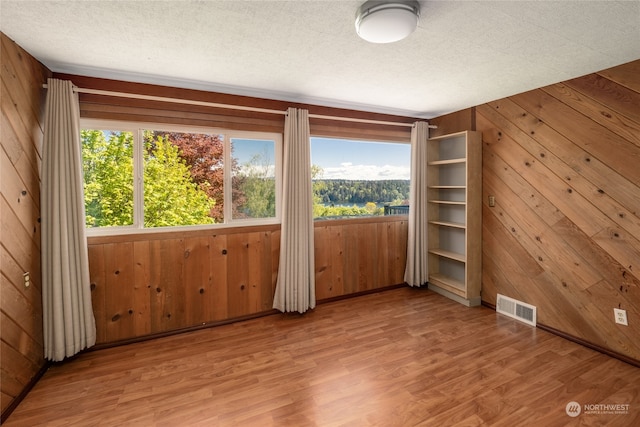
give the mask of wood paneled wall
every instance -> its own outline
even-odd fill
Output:
[[[93,307],[96,320],[98,344],[118,341],[181,329],[267,311],[271,309],[279,249],[279,228],[272,226],[221,230],[217,231],[146,234],[127,236],[89,238],[89,257]]]
[[[483,301],[495,305],[497,292],[538,306],[538,323],[640,362],[640,60],[618,67],[485,104],[476,108],[476,126],[483,134]],[[627,310],[629,326],[615,325],[613,307]],[[495,195],[496,207],[488,207],[488,195]]]
[[[406,260],[408,229],[408,217],[391,216],[357,219],[316,221],[314,237],[315,243],[316,297],[321,300],[364,292],[404,283],[404,273]]]
[[[1,32],[1,109],[2,113],[1,132],[1,155],[0,240],[1,268],[0,286],[1,361],[0,376],[0,402],[3,418],[16,399],[45,365],[43,349],[41,288],[40,283],[40,207],[39,174],[41,159],[44,94],[42,85],[51,73]],[[24,287],[23,275],[26,271],[30,273],[30,287]]]
[[[279,226],[228,228],[203,232],[181,232],[88,238],[93,306],[96,319],[98,344],[111,343],[229,320],[271,311],[278,267],[280,234]],[[316,223],[315,234],[316,298],[320,300],[368,291],[402,283],[406,256],[407,220],[401,217],[384,217],[358,220],[326,221]]]
[[[476,130],[475,117],[475,107],[463,110],[431,119],[429,123],[438,127],[435,129],[430,129],[429,136],[433,137],[450,134],[462,131],[471,130]]]

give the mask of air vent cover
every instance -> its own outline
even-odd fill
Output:
[[[536,307],[532,305],[528,304],[500,294],[497,295],[496,312],[506,315],[515,319],[533,326],[536,326]]]

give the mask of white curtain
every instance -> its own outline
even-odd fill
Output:
[[[289,108],[285,119],[284,140],[283,202],[279,267],[273,307],[283,312],[297,312],[302,313],[315,306],[314,230],[313,223],[313,208],[311,174],[310,139],[308,110]]]
[[[44,348],[46,358],[53,361],[59,361],[95,344],[96,336],[95,320],[92,309],[90,290],[87,246],[85,234],[85,220],[78,98],[74,92],[70,81],[49,79],[45,113],[41,186],[42,252],[42,288],[43,310]]]
[[[405,282],[411,286],[421,286],[427,283],[429,274],[428,263],[427,218],[427,142],[429,129],[427,122],[416,122],[412,128],[411,141],[411,169],[410,202],[408,224],[408,237],[407,258],[404,278]]]

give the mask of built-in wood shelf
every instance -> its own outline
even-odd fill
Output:
[[[482,156],[481,133],[466,131],[432,138],[427,141],[427,209],[429,268],[430,273],[428,281],[430,288],[466,305],[480,305],[481,264],[481,179]]]

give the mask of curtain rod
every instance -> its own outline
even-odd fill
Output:
[[[73,87],[73,90],[78,93],[83,93],[116,97],[164,102],[182,104],[221,108],[262,113],[287,115],[286,111],[244,106],[226,104],[166,97],[111,91]],[[309,118],[332,120],[350,122],[387,125],[405,127],[412,127],[414,123],[406,123],[342,117],[316,114],[309,114]],[[429,125],[429,128],[436,129],[437,125]],[[48,88],[48,84],[44,84],[42,88]]]

